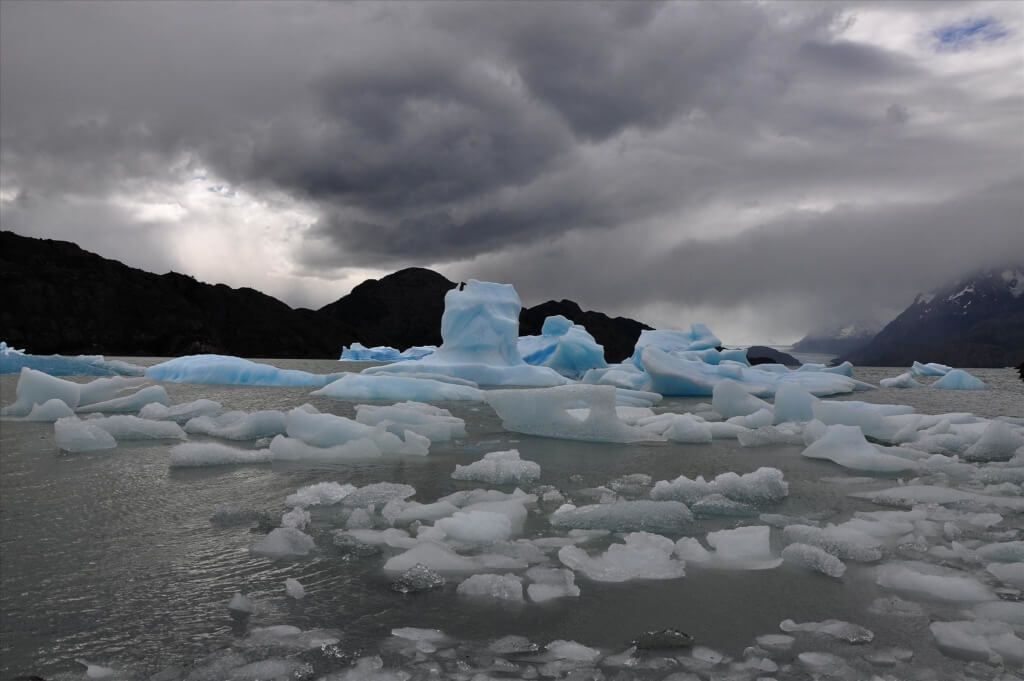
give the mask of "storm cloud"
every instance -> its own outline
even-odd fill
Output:
[[[450,277],[510,280],[528,302],[571,296],[588,307],[638,317],[657,309],[658,324],[687,324],[698,310],[714,328],[742,316],[751,329],[727,326],[736,341],[797,338],[812,326],[893,315],[918,291],[1024,251],[1024,85],[1020,14],[1011,4],[666,3],[234,3],[11,2],[0,5],[0,198],[4,227],[30,235],[64,238],[141,267],[175,269],[266,290],[294,304],[320,306],[344,294],[354,281],[410,265],[433,266]]]

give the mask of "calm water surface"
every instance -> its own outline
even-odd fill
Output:
[[[803,458],[797,445],[743,449],[732,439],[701,446],[675,444],[621,445],[568,442],[507,433],[486,404],[442,404],[467,421],[468,439],[431,446],[430,456],[332,465],[291,463],[187,469],[168,468],[170,443],[120,443],[116,450],[92,454],[61,454],[54,443],[53,425],[2,421],[0,432],[0,679],[26,674],[80,679],[84,669],[75,658],[109,664],[139,678],[191,661],[239,640],[246,628],[231,617],[226,604],[236,591],[246,592],[263,607],[248,626],[278,624],[341,630],[341,650],[372,652],[395,626],[438,628],[468,643],[521,633],[541,642],[565,638],[618,653],[643,630],[673,627],[689,632],[702,644],[736,657],[760,634],[777,633],[780,620],[850,619],[875,631],[877,644],[914,649],[916,666],[958,674],[963,667],[935,650],[926,620],[873,616],[865,607],[884,592],[876,587],[869,568],[852,563],[843,581],[786,568],[755,572],[689,569],[683,579],[606,584],[577,577],[582,597],[520,607],[485,606],[455,598],[454,583],[434,592],[405,597],[391,591],[381,569],[383,556],[354,557],[331,545],[328,522],[315,523],[318,553],[304,560],[274,561],[250,555],[247,549],[263,535],[252,525],[216,526],[209,520],[218,507],[231,506],[281,514],[285,497],[303,485],[330,480],[361,485],[385,480],[415,486],[415,501],[428,502],[457,490],[485,485],[451,480],[455,464],[468,464],[486,452],[516,447],[524,458],[541,464],[542,482],[570,492],[607,483],[619,475],[643,472],[657,480],[752,471],[761,466],[780,467],[790,485],[790,496],[769,511],[842,522],[856,510],[879,510],[876,505],[846,497],[847,491],[891,486],[895,476],[875,476],[875,482],[843,482],[850,475],[831,463]],[[920,413],[972,412],[985,417],[1024,416],[1024,387],[1012,370],[970,370],[995,388],[991,391],[881,390],[858,393],[846,398],[913,405]],[[289,409],[309,401],[322,411],[353,417],[355,404],[310,397],[310,388],[262,388],[165,384],[174,404],[204,397],[222,402],[226,410]],[[340,370],[335,361],[268,360],[281,367],[327,373]],[[856,377],[872,383],[901,372],[892,368],[858,368]],[[307,588],[305,600],[286,599],[282,583],[291,576]],[[528,523],[525,536],[548,536],[546,514],[535,514]],[[0,376],[0,403],[13,402],[17,376]],[[664,401],[656,410],[687,411],[701,400],[676,398]],[[701,522],[701,532],[751,522],[719,519]],[[839,645],[819,641],[815,651]],[[343,371],[367,365],[341,363]]]

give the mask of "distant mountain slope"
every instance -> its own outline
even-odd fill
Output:
[[[407,268],[378,279],[369,279],[359,284],[347,295],[323,307],[318,311],[342,323],[356,327],[359,342],[368,347],[384,345],[404,349],[414,345],[441,345],[440,322],[444,309],[444,296],[456,284],[438,273],[425,268]]]
[[[876,335],[868,345],[843,357],[858,365],[893,366],[910,366],[913,361],[936,362],[962,367],[996,367],[1015,366],[1024,360],[1024,266],[1016,266],[977,273],[928,294],[919,294],[908,308]]]
[[[548,316],[561,315],[582,326],[603,346],[606,362],[620,362],[632,354],[637,340],[642,330],[648,330],[652,327],[632,319],[621,317],[612,318],[605,314],[593,311],[583,311],[578,304],[573,301],[564,299],[559,301],[550,300],[530,308],[524,308],[520,315],[520,335],[539,335],[544,321]]]
[[[317,311],[291,308],[277,299],[249,288],[234,289],[222,284],[210,285],[178,273],[156,275],[91,253],[70,242],[36,239],[0,230],[0,286],[5,300],[0,307],[0,339],[35,354],[88,354],[170,356],[200,353],[217,353],[253,357],[338,358],[343,346],[357,341],[367,346],[386,345],[403,349],[415,345],[440,345],[440,324],[446,292],[457,285],[434,271],[414,267],[360,283],[347,295]],[[520,334],[538,334],[546,315],[561,314],[586,327],[605,348],[609,361],[618,361],[630,355],[641,329],[651,328],[637,321],[582,310],[573,301],[551,301],[522,311]]]
[[[132,268],[84,250],[73,243],[25,237],[0,231],[0,286],[5,300],[0,308],[0,336],[17,347],[24,347],[34,354],[90,354],[171,356],[207,352],[257,357],[337,357],[343,344],[351,343],[357,337],[352,327],[310,310],[293,309],[276,299],[249,288],[234,289],[222,284],[210,285],[175,272],[159,275]]]
[[[792,351],[804,353],[817,353],[839,355],[849,354],[867,345],[880,330],[877,325],[861,322],[855,322],[838,328],[820,329],[809,333],[791,347]]]

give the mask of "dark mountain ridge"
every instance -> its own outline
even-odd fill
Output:
[[[847,359],[855,364],[873,366],[910,366],[913,361],[935,362],[962,367],[998,367],[1015,366],[1024,361],[1024,265],[1010,266],[975,273],[927,294],[919,294],[910,306],[883,329],[866,346],[837,359]]]
[[[216,353],[252,357],[307,358],[338,358],[343,346],[357,341],[366,346],[387,345],[401,349],[416,345],[440,345],[440,325],[445,293],[457,284],[430,269],[409,268],[359,284],[347,295],[319,310],[294,309],[274,298],[250,288],[232,288],[222,284],[211,285],[179,273],[153,274],[92,253],[70,242],[31,238],[0,230],[0,285],[5,295],[0,311],[0,338],[33,354],[98,354],[138,356],[175,356],[200,353]],[[559,313],[585,326],[605,350],[607,361],[620,361],[630,355],[641,330],[650,327],[633,320],[580,309],[575,302],[551,301],[522,311],[520,335],[537,334],[546,316]]]

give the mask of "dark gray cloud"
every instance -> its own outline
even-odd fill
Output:
[[[1023,175],[1021,56],[1005,47],[1021,23],[997,6],[951,8],[947,3],[860,4],[671,2],[533,3],[240,3],[7,2],[0,4],[0,190],[21,192],[32,201],[4,201],[4,225],[32,234],[62,235],[95,248],[114,248],[132,233],[136,252],[163,248],[174,240],[174,221],[140,220],[119,204],[166,189],[200,170],[250,197],[310,214],[304,240],[293,252],[295,274],[327,277],[345,267],[392,269],[413,264],[516,281],[530,297],[573,295],[594,307],[624,308],[652,301],[737,306],[762,295],[798,297],[816,314],[855,307],[883,309],[957,268],[983,263],[1019,238],[1007,219],[1022,212],[1021,193],[1004,189]],[[933,36],[976,15],[988,17],[1000,36],[943,52]],[[277,218],[248,207],[243,223],[257,239]],[[930,260],[957,250],[957,267]],[[709,288],[698,283],[723,272],[732,274]],[[296,242],[296,220],[289,218],[288,239]],[[91,205],[76,222],[75,206]]]

